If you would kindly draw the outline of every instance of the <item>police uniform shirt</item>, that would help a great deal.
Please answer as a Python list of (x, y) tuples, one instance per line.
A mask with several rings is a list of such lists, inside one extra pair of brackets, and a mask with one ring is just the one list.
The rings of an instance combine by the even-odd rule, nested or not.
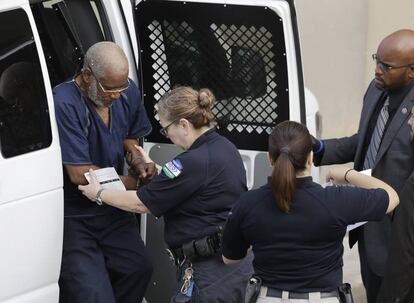
[(214, 233), (218, 225), (224, 225), (228, 213), (242, 192), (246, 192), (246, 173), (239, 152), (231, 142), (218, 134), (212, 129), (200, 136), (189, 149), (164, 165), (160, 174), (146, 186), (139, 189), (136, 194), (156, 218), (164, 215), (165, 227), (165, 242), (172, 248), (179, 248), (185, 243), (195, 240)]
[(385, 215), (389, 199), (385, 189), (373, 189), (369, 190), (346, 186), (331, 186), (324, 188), (313, 182), (311, 177), (297, 178), (297, 186), (290, 212), (285, 214), (278, 208), (269, 183), (262, 187), (244, 194), (231, 212), (225, 229), (223, 241), (223, 255), (227, 258), (236, 260), (241, 259), (245, 256), (248, 248), (252, 245), (255, 258), (253, 264), (256, 274), (262, 278), (264, 285), (283, 290), (301, 292), (333, 291), (342, 283), (343, 249), (342, 241), (345, 234), (347, 225), (368, 220), (381, 220)]
[[(124, 154), (123, 141), (128, 138), (140, 138), (150, 133), (151, 125), (141, 101), (139, 91), (134, 82), (130, 79), (130, 87), (122, 93), (119, 99), (114, 101), (110, 109), (110, 124), (108, 129), (90, 102), (81, 92), (74, 80), (59, 85), (53, 89), (56, 116), (59, 133), (63, 165), (95, 165), (102, 168), (107, 167), (114, 167), (118, 174), (122, 175), (124, 166)], [(116, 211), (116, 209), (105, 204), (101, 206), (91, 202), (81, 194), (76, 185), (70, 182), (69, 175), (64, 171), (65, 216), (89, 216)]]

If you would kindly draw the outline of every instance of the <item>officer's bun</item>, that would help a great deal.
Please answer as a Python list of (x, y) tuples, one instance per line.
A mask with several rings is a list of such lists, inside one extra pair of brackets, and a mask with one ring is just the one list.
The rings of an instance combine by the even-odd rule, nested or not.
[(171, 91), (166, 93), (157, 103), (158, 113), (170, 122), (177, 121), (183, 117), (193, 124), (194, 128), (198, 129), (204, 126), (210, 126), (213, 121), (214, 116), (212, 112), (212, 108), (215, 102), (215, 97), (211, 90), (207, 88), (203, 88), (198, 91), (188, 86), (181, 86), (177, 87), (174, 87)]
[(198, 94), (198, 102), (200, 107), (204, 109), (211, 109), (213, 106), (215, 101), (215, 97), (211, 91), (207, 88), (201, 88)]

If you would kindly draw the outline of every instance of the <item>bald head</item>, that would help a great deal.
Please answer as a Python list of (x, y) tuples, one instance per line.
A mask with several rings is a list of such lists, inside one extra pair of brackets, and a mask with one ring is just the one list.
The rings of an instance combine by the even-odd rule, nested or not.
[(84, 68), (88, 67), (92, 69), (95, 75), (99, 77), (105, 77), (106, 74), (110, 72), (119, 75), (128, 74), (128, 61), (126, 56), (122, 49), (117, 45), (113, 42), (103, 41), (104, 42), (99, 42), (91, 46), (88, 50), (85, 55), (84, 64)]
[(414, 31), (405, 29), (394, 32), (383, 39), (379, 45), (377, 51), (375, 58), (376, 62), (375, 75), (375, 84), (378, 89), (390, 91), (398, 91), (410, 85), (414, 79)]
[(398, 57), (400, 61), (399, 64), (407, 64), (414, 63), (414, 31), (406, 29), (404, 29), (395, 32), (384, 38), (379, 45), (378, 50), (382, 52), (384, 57), (392, 54), (393, 57)]

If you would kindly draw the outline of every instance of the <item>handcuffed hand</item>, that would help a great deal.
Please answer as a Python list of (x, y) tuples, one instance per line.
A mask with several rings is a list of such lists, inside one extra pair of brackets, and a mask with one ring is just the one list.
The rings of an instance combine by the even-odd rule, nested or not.
[(151, 160), (142, 147), (135, 145), (134, 144), (135, 150), (131, 152), (127, 152), (126, 156), (126, 160), (129, 166), (129, 174), (135, 177), (138, 178), (140, 185), (144, 185), (149, 183), (157, 174), (157, 169), (155, 163)]
[(82, 193), (84, 195), (89, 199), (94, 202), (95, 202), (96, 195), (97, 193), (101, 188), (101, 186), (93, 170), (94, 169), (89, 169), (90, 181), (91, 182), (87, 185), (79, 185), (78, 188)]

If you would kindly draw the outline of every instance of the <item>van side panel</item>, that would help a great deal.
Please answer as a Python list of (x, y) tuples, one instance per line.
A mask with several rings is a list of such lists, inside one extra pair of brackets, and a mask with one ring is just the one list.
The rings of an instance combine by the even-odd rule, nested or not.
[(46, 286), (30, 292), (19, 296), (9, 300), (3, 301), (0, 302), (4, 303), (45, 303), (43, 302), (57, 303), (59, 299), (59, 288), (57, 284), (53, 284)]
[[(0, 248), (1, 253), (0, 264), (0, 302), (14, 296), (23, 295), (33, 292), (33, 296), (30, 300), (18, 299), (9, 302), (57, 302), (56, 298), (58, 294), (56, 281), (58, 280), (62, 249), (61, 245), (55, 245), (61, 242), (63, 234), (63, 204), (59, 202), (64, 198), (62, 188), (46, 192), (5, 204), (0, 207), (0, 237), (1, 241)], [(48, 297), (56, 299), (51, 301), (43, 299)], [(40, 300), (34, 300), (36, 296)], [(24, 187), (23, 183), (20, 188)]]
[[(15, 15), (20, 17), (10, 27), (9, 40), (3, 39), (0, 45), (0, 78), (9, 70), (8, 68), (17, 64), (30, 64), (36, 67), (19, 78), (25, 85), (31, 82), (26, 79), (41, 79), (43, 84), (35, 86), (39, 95), (30, 93), (26, 86), (19, 87), (10, 97), (2, 91), (3, 106), (0, 110), (3, 129), (1, 135), (11, 142), (17, 141), (15, 145), (2, 141), (0, 147), (0, 303), (58, 303), (59, 292), (58, 283), (61, 262), (63, 231), (63, 178), (60, 148), (53, 106), (53, 98), (45, 60), (39, 37), (28, 1), (16, 0), (2, 0), (0, 4), (0, 15), (4, 24), (7, 16), (18, 11)], [(31, 133), (36, 133), (35, 124), (27, 122), (35, 113), (42, 126), (47, 128), (36, 141), (31, 141)], [(14, 96), (18, 96), (17, 100), (25, 100), (25, 105), (13, 104)], [(5, 152), (7, 144), (13, 148), (17, 146), (12, 152)], [(19, 148), (23, 141), (27, 148)]]

